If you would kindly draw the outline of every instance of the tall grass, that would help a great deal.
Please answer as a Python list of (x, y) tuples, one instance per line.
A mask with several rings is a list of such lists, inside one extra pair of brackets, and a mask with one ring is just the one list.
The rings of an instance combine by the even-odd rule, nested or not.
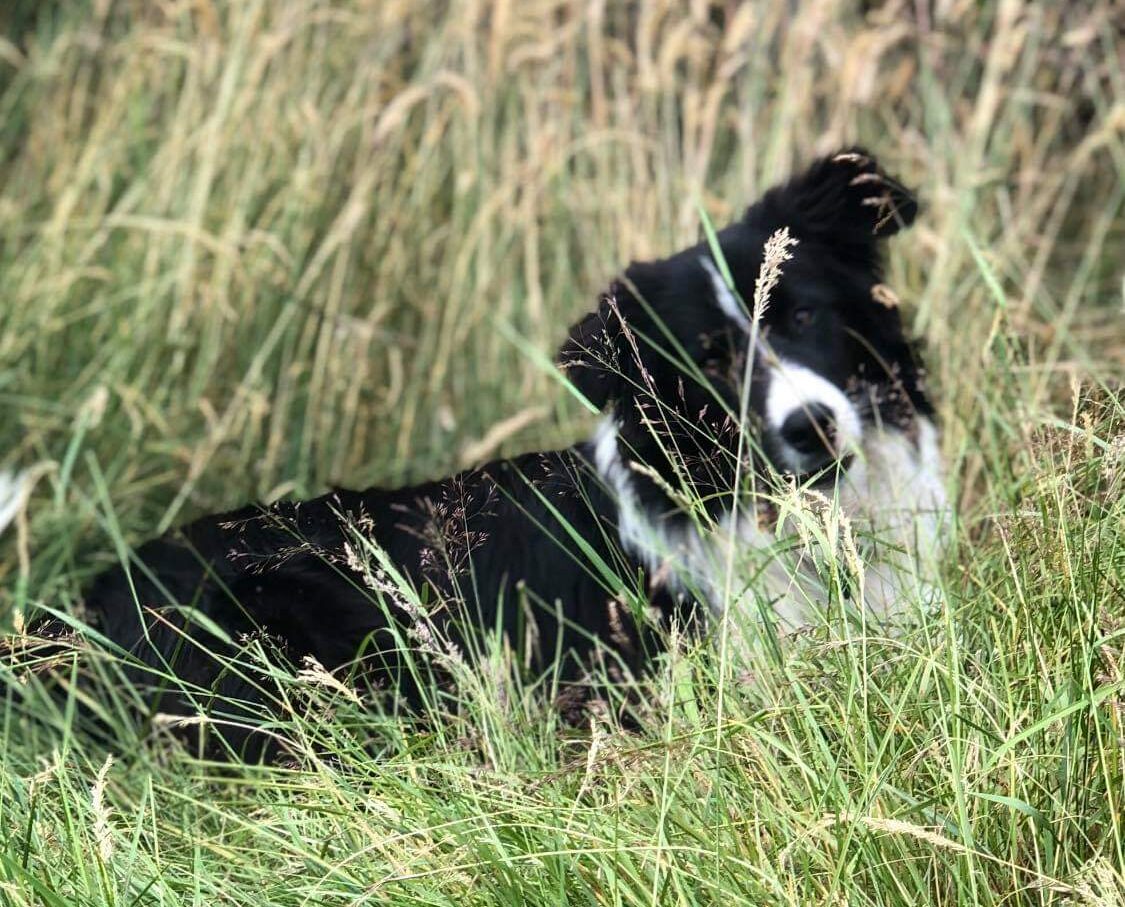
[(424, 728), (364, 708), (310, 668), (290, 681), (291, 703), (278, 728), (304, 755), (281, 769), (214, 767), (173, 746), (161, 726), (139, 731), (108, 713), (109, 739), (78, 732), (57, 705), (8, 685), (0, 745), (0, 898), (11, 904), (1116, 904), (1125, 899), (1125, 542), (1125, 406), (1117, 383), (1124, 365), (1125, 95), (1112, 3), (875, 3), (865, 17), (838, 1), (741, 4), (255, 0), (92, 0), (9, 4), (0, 46), (0, 466), (25, 468), (34, 481), (27, 508), (0, 542), (0, 610), (11, 627), (36, 607), (73, 608), (82, 580), (142, 538), (189, 516), (247, 500), (440, 474), (494, 454), (567, 443), (589, 430), (588, 418), (539, 364), (625, 261), (666, 253), (699, 236), (699, 204), (720, 223), (802, 159), (858, 139), (923, 195), (921, 222), (893, 246), (888, 277), (926, 341), (961, 523), (943, 609), (900, 638), (861, 632), (838, 621), (751, 665), (735, 688), (718, 685), (710, 651), (685, 652), (657, 677), (652, 719), (636, 734), (596, 717), (585, 732), (564, 731), (543, 695), (508, 684), (499, 651), (455, 715)]

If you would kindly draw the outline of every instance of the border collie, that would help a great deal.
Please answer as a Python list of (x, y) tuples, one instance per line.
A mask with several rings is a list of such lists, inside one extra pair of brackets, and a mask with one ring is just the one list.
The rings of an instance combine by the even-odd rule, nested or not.
[[(462, 646), (467, 626), (526, 642), (528, 662), (576, 681), (607, 652), (619, 671), (641, 671), (660, 645), (660, 624), (727, 614), (792, 630), (816, 621), (832, 594), (819, 569), (836, 533), (851, 571), (838, 596), (883, 618), (917, 605), (933, 573), (946, 510), (934, 417), (914, 347), (906, 338), (894, 295), (881, 281), (882, 242), (914, 221), (917, 201), (863, 149), (849, 149), (817, 161), (794, 179), (769, 191), (738, 220), (706, 241), (664, 260), (632, 264), (569, 333), (557, 361), (570, 386), (603, 414), (593, 439), (563, 450), (527, 454), (412, 487), (335, 492), (304, 502), (281, 502), (204, 517), (138, 548), (128, 564), (100, 574), (85, 594), (86, 617), (97, 631), (128, 654), (130, 680), (152, 693), (151, 709), (180, 716), (264, 700), (262, 681), (231, 667), (241, 645), (263, 633), (294, 658), (311, 657), (328, 669), (417, 702), (420, 686), (406, 650)], [(818, 533), (801, 527), (813, 514), (827, 529)], [(170, 675), (180, 683), (158, 695)], [(61, 625), (41, 622), (41, 634)]]

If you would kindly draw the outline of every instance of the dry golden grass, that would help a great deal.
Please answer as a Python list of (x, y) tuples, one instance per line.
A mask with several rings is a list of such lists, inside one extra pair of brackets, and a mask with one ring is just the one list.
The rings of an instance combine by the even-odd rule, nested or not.
[[(199, 504), (376, 477), (392, 479), (456, 466), (459, 450), (491, 454), (480, 442), (501, 418), (517, 420), (501, 442), (509, 448), (571, 436), (542, 405), (558, 395), (494, 324), (509, 324), (545, 353), (629, 258), (659, 255), (697, 237), (699, 200), (721, 221), (807, 156), (859, 138), (920, 188), (927, 207), (918, 229), (895, 249), (891, 283), (909, 302), (951, 410), (973, 411), (999, 330), (1026, 338), (1033, 406), (1045, 401), (1055, 376), (1124, 364), (1117, 274), (1104, 253), (1120, 246), (1121, 147), (1125, 121), (1108, 6), (943, 3), (913, 22), (907, 4), (891, 3), (864, 21), (832, 1), (711, 7), (706, 4), (416, 3), (94, 3), (89, 16), (61, 15), (57, 37), (43, 25), (8, 47), (4, 99), (6, 182), (0, 205), (8, 313), (0, 342), (12, 415), (5, 453), (21, 462), (55, 458), (82, 412), (104, 417), (87, 437), (104, 461), (126, 452), (112, 485), (145, 496)], [(999, 308), (973, 259), (975, 247), (1007, 296)]]

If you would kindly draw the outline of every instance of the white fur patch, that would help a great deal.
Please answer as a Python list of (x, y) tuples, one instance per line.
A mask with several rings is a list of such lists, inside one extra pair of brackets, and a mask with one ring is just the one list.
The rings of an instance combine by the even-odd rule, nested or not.
[(654, 522), (639, 505), (628, 466), (619, 451), (617, 422), (610, 416), (602, 419), (594, 439), (596, 467), (617, 497), (619, 535), (623, 546), (656, 575), (663, 575), (678, 594), (702, 596), (717, 617), (729, 606), (735, 626), (758, 622), (772, 612), (782, 630), (793, 630), (821, 621), (828, 595), (820, 569), (829, 558), (845, 565), (856, 585), (854, 599), (880, 618), (888, 619), (935, 600), (939, 560), (950, 519), (935, 425), (927, 419), (918, 418), (916, 439), (894, 429), (871, 429), (861, 437), (858, 417), (850, 409), (856, 424), (845, 426), (855, 457), (849, 470), (829, 493), (795, 491), (791, 507), (775, 529), (760, 526), (751, 501), (737, 515), (727, 514), (711, 532), (690, 527), (672, 532)]
[(594, 439), (594, 457), (598, 473), (616, 495), (618, 508), (617, 519), (619, 538), (624, 548), (639, 559), (652, 575), (672, 573), (672, 585), (681, 592), (691, 588), (700, 573), (702, 545), (697, 532), (672, 530), (651, 519), (644, 511), (637, 498), (629, 468), (622, 456), (619, 447), (619, 427), (613, 416), (605, 416), (598, 425)]
[(13, 473), (5, 471), (0, 473), (0, 534), (11, 524), (22, 509), (31, 484), (26, 473)]
[(741, 618), (754, 617), (767, 600), (783, 630), (794, 630), (821, 622), (828, 597), (824, 568), (833, 561), (847, 580), (854, 602), (885, 622), (938, 602), (940, 560), (952, 517), (946, 495), (936, 427), (930, 420), (918, 417), (916, 440), (896, 429), (869, 429), (856, 449), (854, 462), (834, 487), (826, 492), (795, 492), (790, 511), (771, 534), (771, 544), (780, 538), (800, 541), (767, 559), (754, 552), (741, 552), (743, 565), (758, 564), (758, 580), (749, 584), (741, 598), (730, 597)]
[(873, 430), (871, 438), (864, 443), (838, 489), (839, 505), (850, 517), (866, 555), (864, 600), (871, 610), (887, 618), (902, 611), (904, 601), (935, 604), (937, 595), (936, 583), (944, 544), (951, 530), (952, 514), (946, 494), (937, 427), (928, 418), (917, 418), (915, 439), (895, 429)]
[(746, 333), (751, 333), (751, 323), (750, 318), (737, 298), (719, 272), (714, 262), (708, 256), (701, 256), (699, 260), (710, 279), (716, 301), (723, 313)]
[[(835, 439), (839, 456), (858, 450), (863, 430), (861, 419), (854, 405), (837, 386), (809, 368), (778, 358), (768, 369), (768, 387), (765, 406), (766, 423), (772, 432), (779, 433), (787, 418), (795, 413), (807, 410), (815, 404), (822, 404), (832, 413), (835, 424)], [(784, 465), (797, 472), (803, 472), (817, 465), (817, 457), (810, 457), (792, 448), (778, 436), (778, 442)]]

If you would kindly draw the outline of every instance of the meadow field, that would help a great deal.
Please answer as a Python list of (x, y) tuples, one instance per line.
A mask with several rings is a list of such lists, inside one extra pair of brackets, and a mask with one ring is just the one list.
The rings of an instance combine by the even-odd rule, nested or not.
[(441, 720), (420, 723), (369, 707), (327, 676), (272, 663), (288, 693), (276, 732), (295, 756), (277, 767), (215, 764), (186, 751), (158, 721), (137, 727), (104, 690), (101, 736), (76, 723), (77, 696), (51, 696), (40, 681), (0, 663), (0, 902), (6, 905), (903, 905), (1125, 905), (1125, 169), (1125, 32), (1114, 0), (1026, 3), (1015, 0), (762, 0), (4, 0), (0, 15), (0, 469), (21, 476), (13, 522), (0, 538), (0, 630), (15, 635), (41, 607), (77, 614), (82, 583), (144, 539), (192, 516), (249, 501), (434, 477), (497, 455), (574, 443), (593, 423), (548, 366), (566, 331), (629, 260), (663, 255), (699, 238), (704, 213), (719, 224), (811, 156), (859, 141), (919, 192), (924, 207), (914, 228), (891, 242), (888, 276), (925, 348), (942, 424), (958, 533), (943, 576), (943, 604), (903, 633), (864, 632), (834, 617), (748, 666), (718, 660), (711, 645), (683, 646), (654, 677), (649, 719), (629, 731), (596, 713), (584, 727), (565, 727), (544, 695), (511, 679), (502, 646), (470, 674)]

